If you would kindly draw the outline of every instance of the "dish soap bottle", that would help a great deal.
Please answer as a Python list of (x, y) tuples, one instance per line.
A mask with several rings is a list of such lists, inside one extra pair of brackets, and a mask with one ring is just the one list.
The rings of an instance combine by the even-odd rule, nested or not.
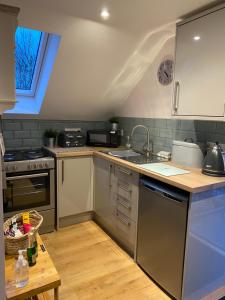
[(15, 269), (15, 278), (16, 286), (17, 288), (21, 288), (27, 285), (27, 284), (29, 280), (29, 268), (27, 260), (24, 258), (23, 253), (24, 252), (26, 252), (26, 250), (19, 250), (18, 252), (19, 254), (17, 262), (16, 260)]
[(127, 136), (126, 148), (129, 149), (131, 149), (130, 136)]

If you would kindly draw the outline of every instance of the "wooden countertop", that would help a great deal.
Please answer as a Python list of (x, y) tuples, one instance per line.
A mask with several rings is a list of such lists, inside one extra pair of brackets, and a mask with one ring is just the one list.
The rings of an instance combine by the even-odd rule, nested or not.
[(195, 193), (215, 189), (221, 187), (225, 187), (225, 177), (213, 177), (205, 175), (201, 173), (201, 169), (190, 168), (185, 166), (176, 165), (171, 162), (165, 163), (192, 172), (188, 174), (178, 175), (167, 177), (145, 169), (141, 168), (140, 165), (123, 160), (119, 158), (114, 157), (99, 151), (106, 150), (106, 148), (86, 147), (82, 147), (80, 148), (47, 148), (55, 157), (60, 158), (72, 157), (87, 156), (94, 156), (105, 159), (112, 162), (122, 166), (130, 169), (138, 173), (157, 179), (161, 181), (177, 187), (192, 193)]
[[(76, 147), (66, 148), (56, 147), (52, 148), (48, 147), (45, 147), (45, 149), (52, 153), (55, 157), (60, 158), (72, 157), (81, 156), (88, 156), (93, 155), (94, 151), (96, 151), (94, 147)], [(99, 148), (99, 150), (106, 149), (104, 148)]]

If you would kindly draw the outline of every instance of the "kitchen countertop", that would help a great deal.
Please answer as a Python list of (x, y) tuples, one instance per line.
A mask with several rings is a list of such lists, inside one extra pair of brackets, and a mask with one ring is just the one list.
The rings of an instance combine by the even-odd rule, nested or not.
[(187, 174), (171, 176), (167, 177), (142, 168), (137, 164), (129, 162), (113, 156), (107, 154), (99, 151), (108, 149), (109, 148), (97, 147), (81, 147), (77, 148), (45, 148), (49, 151), (57, 158), (76, 157), (83, 156), (94, 156), (105, 159), (112, 162), (122, 166), (130, 169), (138, 173), (157, 179), (161, 181), (177, 187), (192, 193), (196, 193), (214, 189), (221, 187), (225, 187), (225, 177), (213, 177), (201, 174), (201, 169), (190, 168), (185, 166), (177, 165), (171, 162), (166, 162), (166, 164), (186, 170), (190, 171), (192, 173)]
[[(45, 147), (45, 149), (46, 149), (54, 155), (55, 157), (60, 158), (72, 157), (81, 156), (88, 156), (93, 155), (94, 151), (96, 151), (94, 147), (87, 147), (83, 146), (85, 147), (73, 147), (69, 148), (53, 147), (55, 148)], [(106, 148), (99, 148), (100, 150)]]

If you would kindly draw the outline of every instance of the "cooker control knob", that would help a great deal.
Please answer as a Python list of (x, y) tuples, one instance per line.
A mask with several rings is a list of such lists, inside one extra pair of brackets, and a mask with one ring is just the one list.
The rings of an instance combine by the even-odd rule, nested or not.
[(36, 169), (37, 168), (37, 164), (33, 164), (33, 168)]
[(41, 162), (39, 165), (39, 168), (43, 168), (43, 164)]
[(48, 168), (49, 168), (49, 163), (45, 163), (45, 167)]
[(7, 172), (9, 171), (9, 167), (7, 165), (5, 168), (6, 173)]

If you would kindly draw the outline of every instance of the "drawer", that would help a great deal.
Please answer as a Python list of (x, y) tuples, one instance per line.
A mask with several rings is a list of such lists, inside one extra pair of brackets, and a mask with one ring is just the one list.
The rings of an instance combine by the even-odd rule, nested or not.
[(114, 221), (114, 230), (116, 239), (126, 248), (132, 252), (133, 254), (135, 246), (136, 242), (136, 229), (137, 223), (132, 220), (122, 213), (119, 209), (115, 208), (114, 213), (115, 220)]
[(131, 201), (133, 190), (133, 185), (130, 183), (128, 183), (120, 179), (118, 179), (117, 182), (117, 191), (116, 189), (117, 194), (126, 199), (130, 201)]
[(133, 210), (137, 211), (139, 195), (139, 186), (132, 183), (128, 183), (123, 181), (123, 180), (117, 178), (117, 182), (115, 192), (115, 199), (119, 199), (124, 202), (125, 201), (129, 202)]
[(124, 181), (125, 182), (132, 184), (132, 183), (138, 185), (139, 183), (139, 174), (127, 168), (117, 165), (115, 167), (115, 173), (116, 177)]
[(137, 221), (137, 217), (138, 205), (137, 201), (132, 201), (132, 199), (128, 199), (118, 194), (116, 194), (114, 198), (114, 206), (126, 216), (134, 221)]

